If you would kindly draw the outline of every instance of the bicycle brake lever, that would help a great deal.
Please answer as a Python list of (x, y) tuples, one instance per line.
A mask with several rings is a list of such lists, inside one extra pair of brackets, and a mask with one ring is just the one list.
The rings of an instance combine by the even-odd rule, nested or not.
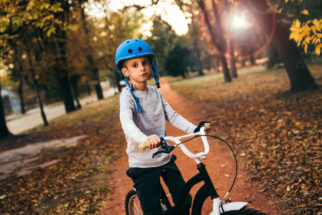
[(176, 147), (172, 146), (168, 146), (168, 148), (163, 150), (158, 151), (153, 154), (152, 157), (153, 158), (157, 155), (163, 153), (167, 153), (168, 154)]
[(153, 159), (156, 155), (163, 153), (168, 153), (166, 151), (162, 150), (155, 152), (152, 156)]
[(161, 148), (163, 148), (163, 150), (158, 151), (153, 154), (152, 157), (153, 158), (158, 154), (165, 153), (169, 153), (176, 147), (172, 146), (169, 146), (163, 137), (160, 137), (161, 141)]

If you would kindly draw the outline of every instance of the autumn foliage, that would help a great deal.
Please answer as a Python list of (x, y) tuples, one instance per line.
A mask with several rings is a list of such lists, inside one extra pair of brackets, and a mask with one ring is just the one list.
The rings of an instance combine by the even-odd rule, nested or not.
[[(172, 82), (172, 88), (196, 103), (202, 105), (204, 117), (209, 119), (213, 125), (213, 133), (231, 143), (238, 156), (240, 163), (244, 163), (245, 169), (249, 174), (250, 183), (255, 182), (261, 186), (258, 191), (273, 196), (279, 200), (274, 204), (278, 204), (285, 210), (282, 214), (316, 214), (320, 206), (321, 159), (320, 142), (322, 134), (321, 125), (322, 121), (321, 114), (321, 90), (312, 91), (296, 94), (286, 94), (288, 87), (288, 80), (285, 73), (281, 70), (266, 71), (263, 67), (259, 66), (240, 70), (240, 78), (232, 83), (224, 83), (222, 76), (218, 74)], [(55, 139), (61, 139), (83, 135), (87, 135), (80, 144), (73, 148), (42, 151), (41, 159), (34, 162), (43, 163), (53, 160), (57, 160), (56, 164), (37, 169), (30, 174), (18, 177), (14, 175), (0, 182), (0, 209), (3, 214), (97, 214), (106, 206), (106, 198), (112, 192), (110, 176), (116, 165), (115, 161), (124, 149), (124, 139), (120, 126), (118, 116), (118, 96), (85, 107), (81, 110), (66, 115), (51, 122), (51, 127), (44, 128), (40, 127), (22, 135), (2, 141), (1, 151), (29, 144)], [(318, 83), (322, 82), (320, 66), (313, 66), (311, 70)]]
[[(285, 93), (288, 88), (287, 76), (281, 70), (267, 71), (263, 68), (240, 70), (240, 78), (232, 84), (223, 84), (223, 80), (217, 76), (187, 80), (183, 82), (173, 82), (172, 87), (183, 95), (192, 100), (197, 104), (201, 104), (205, 118), (212, 122), (216, 135), (220, 136), (232, 143), (233, 147), (238, 153), (239, 159), (245, 163), (245, 169), (249, 173), (250, 183), (256, 181), (260, 186), (259, 192), (263, 192), (280, 200), (275, 203), (286, 210), (280, 214), (317, 214), (321, 206), (319, 197), (321, 192), (321, 161), (322, 155), (320, 150), (322, 133), (321, 127), (322, 119), (321, 112), (322, 102), (322, 90), (293, 94)], [(321, 85), (321, 66), (311, 67), (312, 72)]]
[(68, 114), (55, 120), (51, 121), (51, 127), (44, 128), (40, 127), (32, 131), (14, 138), (10, 138), (1, 142), (1, 151), (20, 146), (56, 139), (63, 140), (74, 136), (87, 135), (76, 147), (68, 148), (61, 148), (53, 150), (43, 150), (41, 154), (40, 159), (33, 162), (42, 164), (54, 160), (56, 163), (45, 168), (39, 168), (35, 170), (30, 174), (18, 177), (14, 175), (4, 180), (0, 181), (0, 214), (98, 214), (105, 207), (106, 201), (106, 196), (111, 192), (110, 185), (110, 175), (113, 169), (114, 161), (117, 157), (119, 152), (123, 150), (124, 140), (121, 130), (118, 117), (118, 97), (98, 102), (92, 105), (85, 106), (82, 110)]

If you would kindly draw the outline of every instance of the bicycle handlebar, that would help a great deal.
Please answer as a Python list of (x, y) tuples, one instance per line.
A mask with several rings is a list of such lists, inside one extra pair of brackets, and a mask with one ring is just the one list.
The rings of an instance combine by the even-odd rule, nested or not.
[[(187, 156), (193, 159), (197, 159), (204, 158), (209, 152), (209, 145), (207, 139), (205, 135), (205, 128), (206, 127), (202, 126), (199, 132), (189, 134), (182, 136), (176, 137), (168, 136), (159, 138), (161, 139), (161, 147), (163, 149), (159, 151), (154, 154), (153, 157), (158, 154), (161, 153), (170, 153), (174, 148), (178, 146)], [(191, 152), (188, 148), (184, 146), (180, 140), (183, 139), (191, 137), (195, 137), (196, 136), (201, 136), (202, 141), (204, 146), (204, 150), (203, 152), (195, 153), (195, 154)], [(146, 150), (148, 148), (148, 144), (144, 142), (139, 145), (139, 149), (142, 151)], [(176, 144), (170, 146), (166, 143), (166, 141), (170, 141)]]

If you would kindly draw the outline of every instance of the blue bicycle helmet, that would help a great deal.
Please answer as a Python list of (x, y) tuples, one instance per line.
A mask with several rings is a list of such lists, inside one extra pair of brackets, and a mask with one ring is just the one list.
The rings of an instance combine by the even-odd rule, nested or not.
[(159, 79), (157, 72), (157, 65), (153, 51), (149, 44), (142, 40), (138, 39), (130, 39), (121, 43), (118, 47), (115, 54), (115, 60), (116, 66), (123, 80), (124, 80), (131, 90), (131, 93), (135, 100), (137, 105), (138, 111), (139, 112), (141, 112), (141, 108), (139, 103), (139, 99), (137, 98), (133, 92), (134, 88), (129, 83), (127, 79), (124, 75), (121, 70), (123, 64), (125, 60), (127, 60), (140, 57), (149, 56), (151, 57), (151, 64), (154, 76), (156, 82), (157, 88), (160, 88)]

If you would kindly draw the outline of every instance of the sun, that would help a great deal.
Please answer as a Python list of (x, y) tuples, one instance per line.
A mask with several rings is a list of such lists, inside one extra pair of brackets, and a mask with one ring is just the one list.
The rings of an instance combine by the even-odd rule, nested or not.
[(237, 30), (239, 31), (247, 29), (251, 27), (251, 23), (249, 14), (248, 14), (243, 11), (234, 11), (228, 16), (230, 17), (229, 21), (229, 25), (233, 30)]

